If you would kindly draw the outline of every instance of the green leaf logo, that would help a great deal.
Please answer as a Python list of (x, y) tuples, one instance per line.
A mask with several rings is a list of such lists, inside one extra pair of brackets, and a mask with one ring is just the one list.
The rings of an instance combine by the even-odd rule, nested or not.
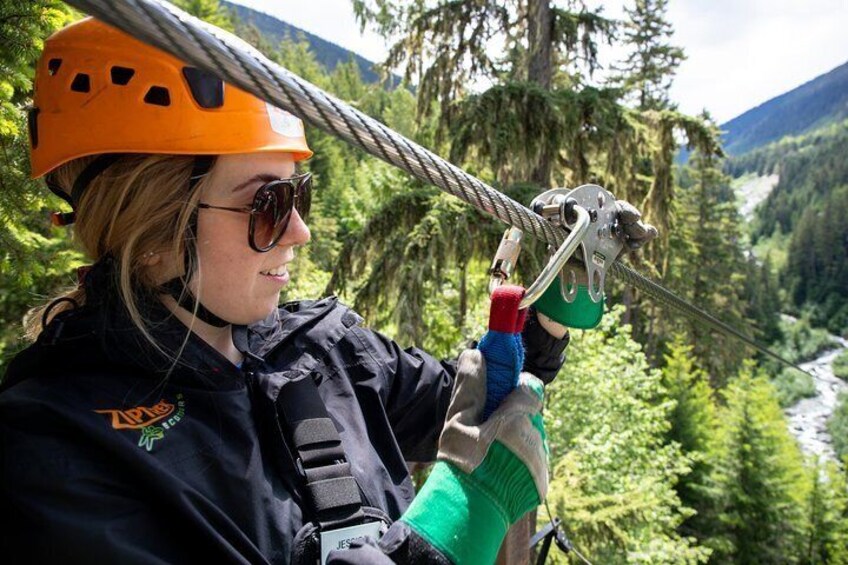
[(142, 429), (142, 433), (138, 443), (139, 447), (144, 447), (148, 452), (152, 450), (154, 441), (164, 438), (164, 430), (162, 427), (154, 426), (149, 426)]

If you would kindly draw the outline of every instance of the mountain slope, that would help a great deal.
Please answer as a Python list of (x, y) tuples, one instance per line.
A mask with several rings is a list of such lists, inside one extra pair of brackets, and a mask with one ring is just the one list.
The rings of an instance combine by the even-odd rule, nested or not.
[(262, 12), (231, 2), (222, 0), (221, 4), (232, 11), (245, 23), (254, 25), (268, 41), (275, 45), (288, 38), (297, 40), (302, 35), (310, 45), (318, 63), (331, 71), (340, 63), (346, 63), (352, 57), (358, 66), (363, 80), (370, 83), (376, 82), (380, 80), (378, 73), (374, 70), (374, 63), (348, 50), (333, 43)]
[(723, 137), (725, 150), (730, 155), (738, 155), (780, 139), (788, 135), (797, 135), (833, 122), (838, 122), (848, 117), (848, 62), (829, 72), (766, 102), (746, 112), (722, 125), (721, 129), (726, 132)]

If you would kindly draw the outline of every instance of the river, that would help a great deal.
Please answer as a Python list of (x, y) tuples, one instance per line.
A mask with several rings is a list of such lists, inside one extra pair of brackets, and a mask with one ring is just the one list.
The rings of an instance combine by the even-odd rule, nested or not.
[(830, 435), (827, 429), (827, 421), (837, 405), (837, 397), (840, 392), (848, 390), (848, 383), (834, 376), (832, 368), (833, 361), (848, 345), (848, 340), (834, 337), (832, 338), (842, 346), (837, 349), (829, 350), (812, 361), (801, 364), (800, 367), (813, 375), (817, 396), (800, 401), (786, 410), (789, 421), (790, 430), (797, 439), (805, 454), (836, 460)]

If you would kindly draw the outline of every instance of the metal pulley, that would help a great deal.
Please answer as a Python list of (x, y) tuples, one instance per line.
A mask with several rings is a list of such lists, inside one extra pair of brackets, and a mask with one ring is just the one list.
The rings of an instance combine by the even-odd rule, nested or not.
[[(526, 308), (543, 298), (545, 314), (549, 310), (557, 310), (557, 303), (572, 304), (577, 297), (584, 275), (578, 271), (581, 264), (585, 274), (585, 286), (591, 301), (597, 303), (603, 300), (603, 291), (607, 270), (613, 263), (624, 246), (622, 231), (618, 223), (616, 201), (614, 195), (597, 185), (583, 185), (574, 189), (556, 188), (545, 192), (533, 199), (530, 208), (555, 226), (569, 232), (564, 242), (551, 256), (545, 268), (527, 290), (520, 306)], [(506, 231), (493, 260), (489, 287), (490, 293), (511, 276), (520, 253), (520, 245), (523, 233), (515, 227)], [(560, 279), (558, 298), (552, 300), (550, 286), (558, 274)], [(555, 320), (561, 317), (552, 312)], [(580, 249), (579, 258), (574, 255)]]

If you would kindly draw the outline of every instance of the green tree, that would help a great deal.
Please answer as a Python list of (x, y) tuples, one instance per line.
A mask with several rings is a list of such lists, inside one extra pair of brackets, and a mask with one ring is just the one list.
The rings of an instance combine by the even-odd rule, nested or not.
[[(678, 225), (672, 236), (672, 268), (669, 279), (675, 289), (685, 298), (734, 327), (747, 327), (746, 308), (744, 297), (745, 264), (740, 243), (741, 237), (740, 219), (728, 178), (722, 174), (716, 156), (697, 152), (692, 157), (676, 208)], [(747, 354), (736, 342), (724, 335), (713, 332), (702, 324), (692, 321), (684, 326), (702, 367), (708, 371), (714, 386), (722, 386), (726, 376), (733, 373)]]
[(833, 462), (824, 462), (817, 460), (808, 470), (808, 479), (811, 484), (806, 506), (807, 522), (801, 546), (802, 552), (801, 562), (811, 564), (825, 563), (830, 564), (848, 564), (848, 486), (844, 472)]
[(670, 104), (668, 92), (673, 78), (679, 65), (686, 59), (682, 49), (668, 42), (673, 34), (673, 28), (666, 18), (668, 0), (634, 0), (632, 7), (624, 8), (628, 17), (624, 24), (624, 42), (631, 50), (626, 60), (618, 68), (618, 74), (615, 80), (629, 93), (635, 98), (638, 108), (645, 110), (657, 110), (669, 108)]
[(19, 2), (2, 1), (0, 5), (0, 153), (0, 281), (0, 321), (0, 372), (4, 372), (5, 364), (18, 347), (21, 334), (21, 320), (25, 312), (41, 299), (40, 294), (48, 294), (70, 281), (67, 273), (79, 263), (79, 256), (70, 249), (68, 234), (63, 230), (50, 227), (49, 212), (61, 208), (59, 199), (51, 196), (41, 182), (29, 179), (29, 140), (27, 128), (26, 111), (31, 104), (34, 65), (42, 49), (44, 39), (72, 19), (78, 16), (62, 3), (49, 1)]
[(767, 255), (760, 265), (754, 255), (750, 253), (746, 261), (745, 274), (745, 300), (747, 304), (746, 313), (747, 317), (755, 322), (758, 338), (765, 343), (773, 343), (782, 339), (782, 332), (780, 326), (780, 313), (782, 306), (780, 298), (780, 287), (777, 280), (772, 263), (771, 256)]
[(837, 398), (837, 405), (828, 422), (828, 430), (833, 441), (833, 447), (838, 457), (842, 460), (848, 459), (848, 393), (842, 391)]
[[(610, 39), (615, 24), (578, 1), (563, 9), (549, 0), (471, 1), (399, 4), (388, 0), (354, 0), (354, 5), (364, 26), (371, 24), (392, 43), (386, 67), (404, 66), (406, 81), (418, 80), (417, 92), (419, 116), (436, 118), (437, 148), (450, 153), (451, 160), (463, 165), (519, 201), (528, 202), (540, 189), (596, 182), (644, 208), (648, 219), (657, 224), (666, 238), (673, 198), (672, 164), (677, 148), (676, 133), (680, 133), (711, 155), (718, 153), (716, 132), (703, 126), (702, 119), (688, 117), (670, 110), (641, 112), (624, 106), (620, 89), (592, 85), (588, 79), (598, 64), (598, 42)], [(479, 246), (487, 256), (495, 246), (496, 237), (484, 240), (478, 236), (491, 230), (469, 225), (467, 233), (491, 244)], [(659, 242), (651, 262), (663, 265), (668, 246)], [(469, 94), (470, 83), (484, 80), (492, 85), (479, 94)], [(434, 267), (433, 272), (453, 273), (450, 264)], [(454, 221), (454, 217), (446, 216), (440, 221)], [(448, 227), (438, 233), (453, 233)], [(407, 305), (415, 301), (405, 296)]]
[(707, 374), (696, 366), (693, 360), (692, 347), (686, 344), (682, 336), (678, 335), (674, 338), (664, 359), (665, 364), (662, 370), (662, 382), (670, 399), (674, 401), (674, 406), (668, 417), (671, 425), (668, 435), (669, 440), (679, 445), (682, 452), (691, 462), (688, 472), (682, 475), (675, 487), (682, 505), (694, 512), (680, 525), (680, 533), (694, 537), (702, 542), (716, 535), (718, 527), (717, 512), (719, 508), (721, 492), (716, 482), (713, 457), (717, 448), (716, 439), (718, 427), (718, 416)]
[(786, 420), (779, 406), (774, 389), (763, 374), (752, 374), (751, 368), (747, 365), (722, 393), (727, 404), (720, 414), (720, 445), (716, 458), (717, 476), (724, 498), (720, 514), (721, 526), (720, 536), (712, 541), (718, 559), (740, 563), (793, 563), (801, 556), (804, 525), (804, 509), (809, 495), (809, 483), (805, 477), (800, 450), (788, 430)]
[[(683, 506), (674, 485), (692, 470), (693, 460), (676, 441), (669, 441), (670, 433), (685, 437), (691, 454), (701, 446), (703, 430), (695, 427), (699, 417), (710, 418), (705, 412), (683, 424), (684, 415), (678, 411), (678, 401), (690, 407), (696, 397), (686, 398), (679, 382), (674, 381), (675, 393), (665, 389), (660, 371), (650, 368), (641, 347), (631, 338), (629, 326), (619, 323), (623, 309), (620, 305), (606, 315), (597, 330), (573, 333), (567, 366), (546, 392), (545, 420), (551, 450), (552, 480), (548, 497), (553, 513), (562, 518), (569, 536), (590, 561), (601, 563), (643, 562), (648, 563), (693, 563), (706, 561), (709, 551), (699, 546), (693, 537), (680, 535), (679, 528), (691, 511)], [(689, 372), (689, 367), (681, 367), (673, 373)], [(675, 431), (671, 421), (682, 420)]]
[(174, 0), (173, 3), (180, 8), (190, 14), (198, 18), (218, 27), (231, 32), (235, 31), (235, 16), (225, 7), (220, 4), (219, 0)]

